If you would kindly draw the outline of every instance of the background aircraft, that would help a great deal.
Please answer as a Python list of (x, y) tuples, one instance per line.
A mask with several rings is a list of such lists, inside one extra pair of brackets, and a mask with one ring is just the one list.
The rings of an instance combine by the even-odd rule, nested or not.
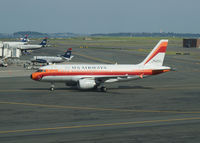
[(46, 46), (47, 42), (47, 38), (44, 38), (41, 43), (37, 45), (35, 44), (36, 45), (31, 44), (17, 45), (11, 46), (14, 48), (20, 49), (24, 54), (29, 53), (26, 51), (30, 50), (34, 50), (39, 49)]
[(67, 60), (68, 61), (72, 59), (74, 57), (70, 54), (72, 53), (72, 48), (69, 48), (65, 53), (64, 55), (58, 56), (34, 56), (32, 60), (31, 58), (31, 62), (36, 63), (45, 63), (50, 64), (55, 63), (59, 63), (63, 62)]
[(3, 44), (8, 44), (10, 48), (15, 48), (23, 50), (33, 50), (41, 48), (46, 46), (47, 44), (47, 38), (44, 38), (40, 44), (39, 45), (27, 44), (27, 42), (11, 42), (13, 41), (9, 42), (3, 42)]
[(139, 64), (135, 65), (121, 64), (117, 65), (117, 64), (112, 65), (106, 64), (100, 64), (102, 65), (94, 64), (76, 64), (70, 65), (72, 64), (64, 65), (50, 65), (42, 67), (36, 72), (31, 75), (32, 79), (37, 81), (50, 82), (51, 86), (50, 90), (54, 90), (54, 83), (57, 82), (64, 82), (66, 85), (71, 86), (76, 86), (80, 89), (91, 89), (96, 88), (100, 86), (101, 91), (106, 91), (106, 88), (102, 85), (105, 83), (110, 83), (120, 81), (124, 81), (142, 78), (167, 72), (171, 70), (171, 68), (169, 67), (163, 66), (163, 63), (167, 46), (168, 44), (168, 40), (161, 40), (150, 53), (145, 59), (144, 61)]
[(18, 45), (23, 45), (27, 44), (28, 40), (29, 42), (28, 38), (28, 35), (27, 36), (26, 34), (24, 38), (20, 38), (21, 41), (16, 41), (18, 42), (14, 41), (11, 41), (3, 42), (3, 44), (7, 44), (11, 47), (14, 47)]

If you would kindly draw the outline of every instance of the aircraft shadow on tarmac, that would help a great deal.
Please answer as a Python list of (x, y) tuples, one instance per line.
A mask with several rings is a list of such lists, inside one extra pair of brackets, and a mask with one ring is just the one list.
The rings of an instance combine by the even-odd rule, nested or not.
[[(21, 90), (33, 90), (38, 91), (36, 90), (41, 91), (49, 91), (49, 88), (40, 88), (36, 87), (38, 88), (21, 88)], [(58, 91), (61, 90), (73, 90), (74, 91), (79, 90), (77, 88), (73, 87), (69, 88), (55, 88), (55, 92), (57, 89)]]
[[(118, 86), (118, 89), (155, 89), (151, 87), (139, 86)], [(115, 89), (117, 88), (112, 88)]]
[[(111, 90), (122, 89), (120, 90), (129, 89), (143, 89), (150, 90), (155, 89), (151, 87), (139, 86), (119, 86), (117, 87), (110, 87), (109, 86), (108, 91)], [(77, 91), (77, 92), (81, 91), (86, 92), (84, 91), (91, 92), (95, 92), (99, 91), (96, 89), (84, 90), (80, 90), (76, 87), (68, 87), (64, 88), (55, 88), (55, 91), (60, 91), (64, 90), (73, 91)], [(20, 90), (31, 90), (35, 91), (33, 90), (38, 91), (36, 90), (41, 91), (49, 91), (49, 88), (40, 88), (36, 87), (38, 88), (23, 88)]]

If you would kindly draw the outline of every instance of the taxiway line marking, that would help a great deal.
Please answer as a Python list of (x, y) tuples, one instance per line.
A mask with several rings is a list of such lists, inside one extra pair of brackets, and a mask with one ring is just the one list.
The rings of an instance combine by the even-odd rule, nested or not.
[(98, 61), (106, 63), (113, 64), (115, 63), (107, 60), (106, 60), (98, 58), (85, 55), (75, 52), (72, 53), (75, 55), (82, 56), (83, 57), (97, 61)]
[(57, 105), (53, 105), (37, 104), (27, 103), (11, 102), (0, 102), (0, 104), (11, 104), (16, 105), (33, 106), (39, 107), (56, 108), (68, 109), (81, 110), (87, 110), (104, 111), (108, 111), (125, 112), (138, 112), (155, 113), (167, 113), (184, 114), (200, 114), (200, 111), (169, 111), (165, 110), (167, 111), (159, 110), (141, 110), (127, 109), (123, 109), (107, 108), (100, 108), (90, 107), (86, 107), (70, 106)]
[(80, 125), (74, 126), (66, 126), (60, 127), (44, 128), (27, 129), (12, 130), (0, 131), (0, 134), (6, 134), (11, 133), (24, 132), (41, 131), (56, 130), (67, 129), (84, 128), (101, 127), (115, 126), (126, 125), (137, 124), (154, 123), (170, 122), (181, 121), (198, 120), (200, 120), (200, 117), (194, 117), (190, 118), (183, 118), (173, 119), (157, 120), (138, 121), (126, 122), (111, 123), (99, 124)]

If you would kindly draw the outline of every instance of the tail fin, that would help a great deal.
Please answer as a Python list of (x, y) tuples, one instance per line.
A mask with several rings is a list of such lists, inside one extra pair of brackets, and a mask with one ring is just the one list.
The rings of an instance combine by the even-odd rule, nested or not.
[(28, 39), (28, 35), (25, 35), (24, 39), (23, 37), (21, 41), (22, 42), (28, 42), (29, 40)]
[(65, 58), (70, 59), (71, 57), (72, 48), (69, 48), (65, 53), (63, 56)]
[(47, 45), (47, 39), (49, 38), (45, 37), (47, 38), (44, 38), (40, 44), (40, 45), (44, 46), (43, 47)]
[(145, 59), (142, 63), (139, 64), (144, 65), (151, 65), (162, 66), (163, 64), (164, 59), (166, 50), (167, 49), (168, 41), (169, 40), (160, 40), (159, 42), (150, 53)]

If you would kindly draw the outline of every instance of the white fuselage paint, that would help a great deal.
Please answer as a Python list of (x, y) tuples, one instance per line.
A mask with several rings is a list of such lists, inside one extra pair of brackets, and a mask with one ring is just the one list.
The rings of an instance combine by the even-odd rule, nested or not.
[[(70, 74), (68, 75), (55, 75), (57, 74), (50, 76), (45, 76), (39, 81), (50, 82), (64, 82), (71, 81), (76, 82), (81, 79), (84, 78), (92, 79), (99, 78), (107, 78), (109, 79), (104, 82), (113, 82), (118, 81), (131, 80), (141, 78), (139, 75), (132, 75), (131, 72), (136, 72), (139, 70), (146, 70), (150, 69), (159, 70), (161, 69), (161, 67), (144, 66), (140, 65), (110, 65), (106, 64), (98, 65), (93, 65), (89, 64), (81, 65), (75, 64), (77, 65), (51, 65), (42, 67), (41, 69), (46, 70), (50, 70), (59, 69), (58, 72), (63, 73), (61, 72), (66, 72)], [(70, 75), (73, 73), (77, 73), (75, 72), (85, 73), (82, 75)], [(121, 74), (112, 74), (116, 72), (124, 72)], [(168, 67), (162, 67), (163, 70), (164, 69), (171, 69)], [(110, 73), (109, 75), (104, 75), (105, 72)], [(142, 77), (146, 77), (149, 75), (145, 75)], [(98, 73), (94, 75), (92, 73)], [(87, 75), (84, 74), (87, 73)], [(111, 79), (108, 78), (110, 77)], [(99, 72), (99, 76), (98, 74)]]
[(41, 60), (41, 59), (46, 61), (50, 63), (63, 62), (64, 61), (62, 57), (48, 56), (35, 56), (34, 55), (33, 60), (37, 61), (35, 60)]

